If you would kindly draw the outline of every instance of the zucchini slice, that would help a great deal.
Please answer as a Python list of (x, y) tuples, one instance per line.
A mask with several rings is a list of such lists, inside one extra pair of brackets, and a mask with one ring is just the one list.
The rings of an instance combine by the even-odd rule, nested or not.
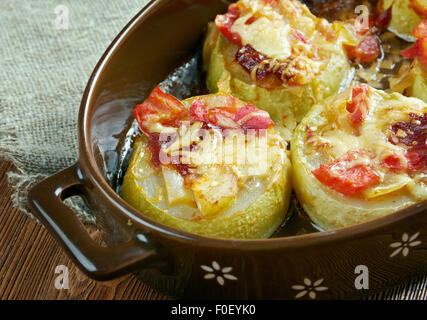
[(423, 200), (427, 199), (427, 150), (426, 146), (427, 104), (417, 98), (409, 98), (397, 93), (389, 94), (372, 88), (365, 84), (353, 87), (314, 106), (298, 126), (291, 144), (294, 190), (304, 209), (315, 223), (323, 229), (331, 229), (356, 224), (397, 211)]

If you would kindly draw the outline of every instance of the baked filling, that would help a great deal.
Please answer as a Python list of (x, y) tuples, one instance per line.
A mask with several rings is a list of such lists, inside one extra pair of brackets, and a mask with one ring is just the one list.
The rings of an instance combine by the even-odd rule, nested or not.
[(333, 101), (329, 101), (336, 108), (336, 112), (326, 112), (319, 114), (316, 118), (316, 124), (306, 127), (306, 138), (307, 145), (304, 152), (313, 175), (326, 187), (346, 196), (364, 199), (378, 199), (382, 197), (399, 193), (419, 201), (427, 198), (427, 177), (425, 173), (427, 166), (427, 109), (423, 101), (415, 100), (409, 105), (405, 100), (401, 101), (395, 97), (386, 98), (366, 85), (362, 84), (337, 96)]
[(265, 87), (279, 87), (300, 86), (310, 83), (325, 68), (330, 58), (330, 47), (340, 46), (341, 42), (337, 35), (337, 27), (323, 19), (318, 18), (311, 14), (307, 7), (296, 0), (241, 0), (230, 6), (226, 14), (217, 16), (215, 22), (217, 27), (224, 37), (234, 44), (231, 56), (250, 76), (252, 81)]
[(181, 102), (170, 95), (164, 93), (156, 87), (146, 101), (135, 108), (134, 113), (145, 139), (138, 149), (138, 164), (131, 169), (152, 203), (174, 216), (193, 221), (199, 221), (232, 214), (247, 207), (264, 193), (282, 174), (286, 159), (286, 145), (274, 128), (268, 113), (257, 108), (250, 103), (244, 103), (240, 100), (228, 95), (222, 94), (203, 96)]

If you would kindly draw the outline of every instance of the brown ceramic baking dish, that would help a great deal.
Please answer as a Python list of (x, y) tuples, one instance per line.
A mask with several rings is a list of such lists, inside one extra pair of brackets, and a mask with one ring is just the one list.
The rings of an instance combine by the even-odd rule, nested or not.
[[(217, 13), (225, 11), (228, 3), (221, 0), (158, 0), (150, 3), (130, 22), (114, 41), (100, 60), (89, 81), (81, 103), (78, 127), (80, 157), (78, 163), (46, 179), (32, 189), (29, 195), (30, 209), (44, 224), (83, 271), (92, 278), (100, 280), (110, 279), (131, 272), (157, 290), (170, 296), (193, 298), (229, 298), (320, 299), (352, 298), (366, 295), (427, 271), (427, 201), (391, 215), (358, 225), (330, 231), (288, 236), (280, 235), (270, 239), (256, 240), (227, 240), (199, 236), (172, 229), (143, 216), (121, 199), (115, 190), (113, 177), (121, 162), (120, 150), (123, 146), (125, 127), (130, 128), (132, 121), (131, 112), (136, 103), (142, 101), (156, 84), (161, 81), (197, 49), (207, 24)], [(62, 202), (67, 198), (75, 195), (81, 196), (96, 215), (98, 225), (109, 247), (101, 247), (92, 240), (75, 214)], [(369, 289), (357, 289), (359, 270), (369, 270)]]

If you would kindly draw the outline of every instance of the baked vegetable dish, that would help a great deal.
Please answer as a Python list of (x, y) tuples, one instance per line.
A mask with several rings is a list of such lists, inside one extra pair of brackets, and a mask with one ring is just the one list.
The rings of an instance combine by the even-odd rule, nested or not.
[(204, 56), (207, 73), (207, 87), (212, 92), (227, 92), (252, 103), (269, 112), (273, 120), (284, 127), (285, 138), (289, 139), (292, 131), (312, 105), (326, 97), (336, 93), (348, 84), (352, 71), (342, 44), (355, 45), (355, 40), (350, 29), (338, 23), (331, 24), (327, 20), (315, 17), (299, 0), (241, 0), (230, 6), (226, 14), (217, 16), (214, 23), (210, 24), (204, 48)]
[(262, 238), (269, 237), (284, 219), (289, 205), (291, 189), (290, 176), (290, 162), (287, 155), (286, 144), (277, 131), (267, 112), (260, 110), (250, 103), (245, 103), (238, 99), (226, 94), (215, 94), (191, 98), (181, 102), (170, 95), (164, 93), (156, 87), (146, 101), (136, 107), (134, 112), (140, 128), (144, 135), (135, 142), (133, 155), (122, 185), (122, 197), (145, 215), (165, 224), (182, 230), (204, 235), (229, 238)]
[(292, 160), (294, 168), (293, 175), (295, 191), (305, 211), (316, 224), (325, 229), (337, 228), (362, 222), (394, 212), (423, 200), (427, 199), (427, 178), (426, 174), (427, 164), (427, 104), (418, 99), (405, 97), (398, 93), (389, 94), (372, 88), (365, 84), (350, 88), (338, 95), (327, 99), (314, 107), (298, 126), (292, 142)]
[[(306, 5), (297, 0), (240, 0), (229, 5), (227, 13), (218, 15), (208, 26), (202, 53), (207, 88), (210, 94), (179, 100), (156, 87), (145, 101), (133, 110), (142, 135), (134, 142), (134, 151), (121, 188), (121, 196), (143, 214), (159, 222), (184, 231), (215, 237), (249, 239), (270, 237), (292, 213), (303, 216), (313, 229), (332, 229), (360, 223), (395, 212), (427, 199), (427, 4), (425, 0), (387, 0), (362, 2), (370, 13), (365, 20), (353, 15), (357, 2), (312, 0), (312, 14)], [(293, 209), (289, 210), (293, 188), (294, 194)]]

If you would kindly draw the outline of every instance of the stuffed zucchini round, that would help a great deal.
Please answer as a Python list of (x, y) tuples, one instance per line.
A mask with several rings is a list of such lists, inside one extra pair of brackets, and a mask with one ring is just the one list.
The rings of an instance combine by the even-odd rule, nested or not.
[(155, 88), (147, 100), (135, 108), (134, 113), (143, 134), (134, 144), (134, 151), (122, 185), (121, 196), (143, 214), (159, 222), (187, 232), (216, 237), (248, 239), (269, 237), (284, 220), (290, 201), (291, 188), (290, 177), (290, 161), (287, 155), (286, 144), (276, 130), (268, 113), (229, 95), (217, 94), (195, 97), (182, 101), (162, 92), (159, 88)]
[(427, 103), (427, 66), (422, 63), (420, 59), (416, 58), (411, 64), (406, 64), (401, 67), (396, 77), (390, 79), (390, 86), (393, 91), (401, 93), (407, 96), (414, 97), (422, 100)]
[(294, 188), (297, 196), (306, 212), (317, 225), (324, 229), (329, 229), (347, 226), (373, 219), (402, 209), (427, 198), (427, 104), (418, 99), (405, 97), (398, 93), (389, 94), (372, 88), (364, 83), (356, 87), (352, 87), (340, 94), (326, 99), (311, 110), (298, 126), (291, 144)]
[(413, 59), (412, 64), (407, 61), (404, 62), (399, 70), (398, 74), (394, 78), (390, 79), (390, 86), (393, 91), (399, 92), (409, 96), (415, 97), (420, 99), (427, 103), (427, 20), (420, 23), (413, 29), (412, 33), (417, 40), (414, 45), (401, 52), (406, 58)]
[(414, 27), (422, 21), (427, 19), (427, 0), (380, 0), (378, 3), (379, 11), (384, 11), (391, 7), (391, 18), (390, 22), (388, 26), (388, 30), (389, 30), (401, 38), (408, 41), (415, 41), (416, 39), (411, 33)]
[(290, 139), (292, 130), (314, 103), (345, 88), (351, 79), (352, 71), (343, 47), (344, 42), (350, 45), (356, 45), (350, 31), (338, 23), (330, 24), (327, 20), (318, 18), (311, 14), (308, 8), (297, 0), (241, 0), (234, 4), (231, 4), (227, 13), (216, 17), (215, 23), (210, 23), (204, 46), (204, 59), (207, 72), (207, 85), (210, 92), (228, 92), (269, 112), (276, 124), (283, 125), (286, 139)]

